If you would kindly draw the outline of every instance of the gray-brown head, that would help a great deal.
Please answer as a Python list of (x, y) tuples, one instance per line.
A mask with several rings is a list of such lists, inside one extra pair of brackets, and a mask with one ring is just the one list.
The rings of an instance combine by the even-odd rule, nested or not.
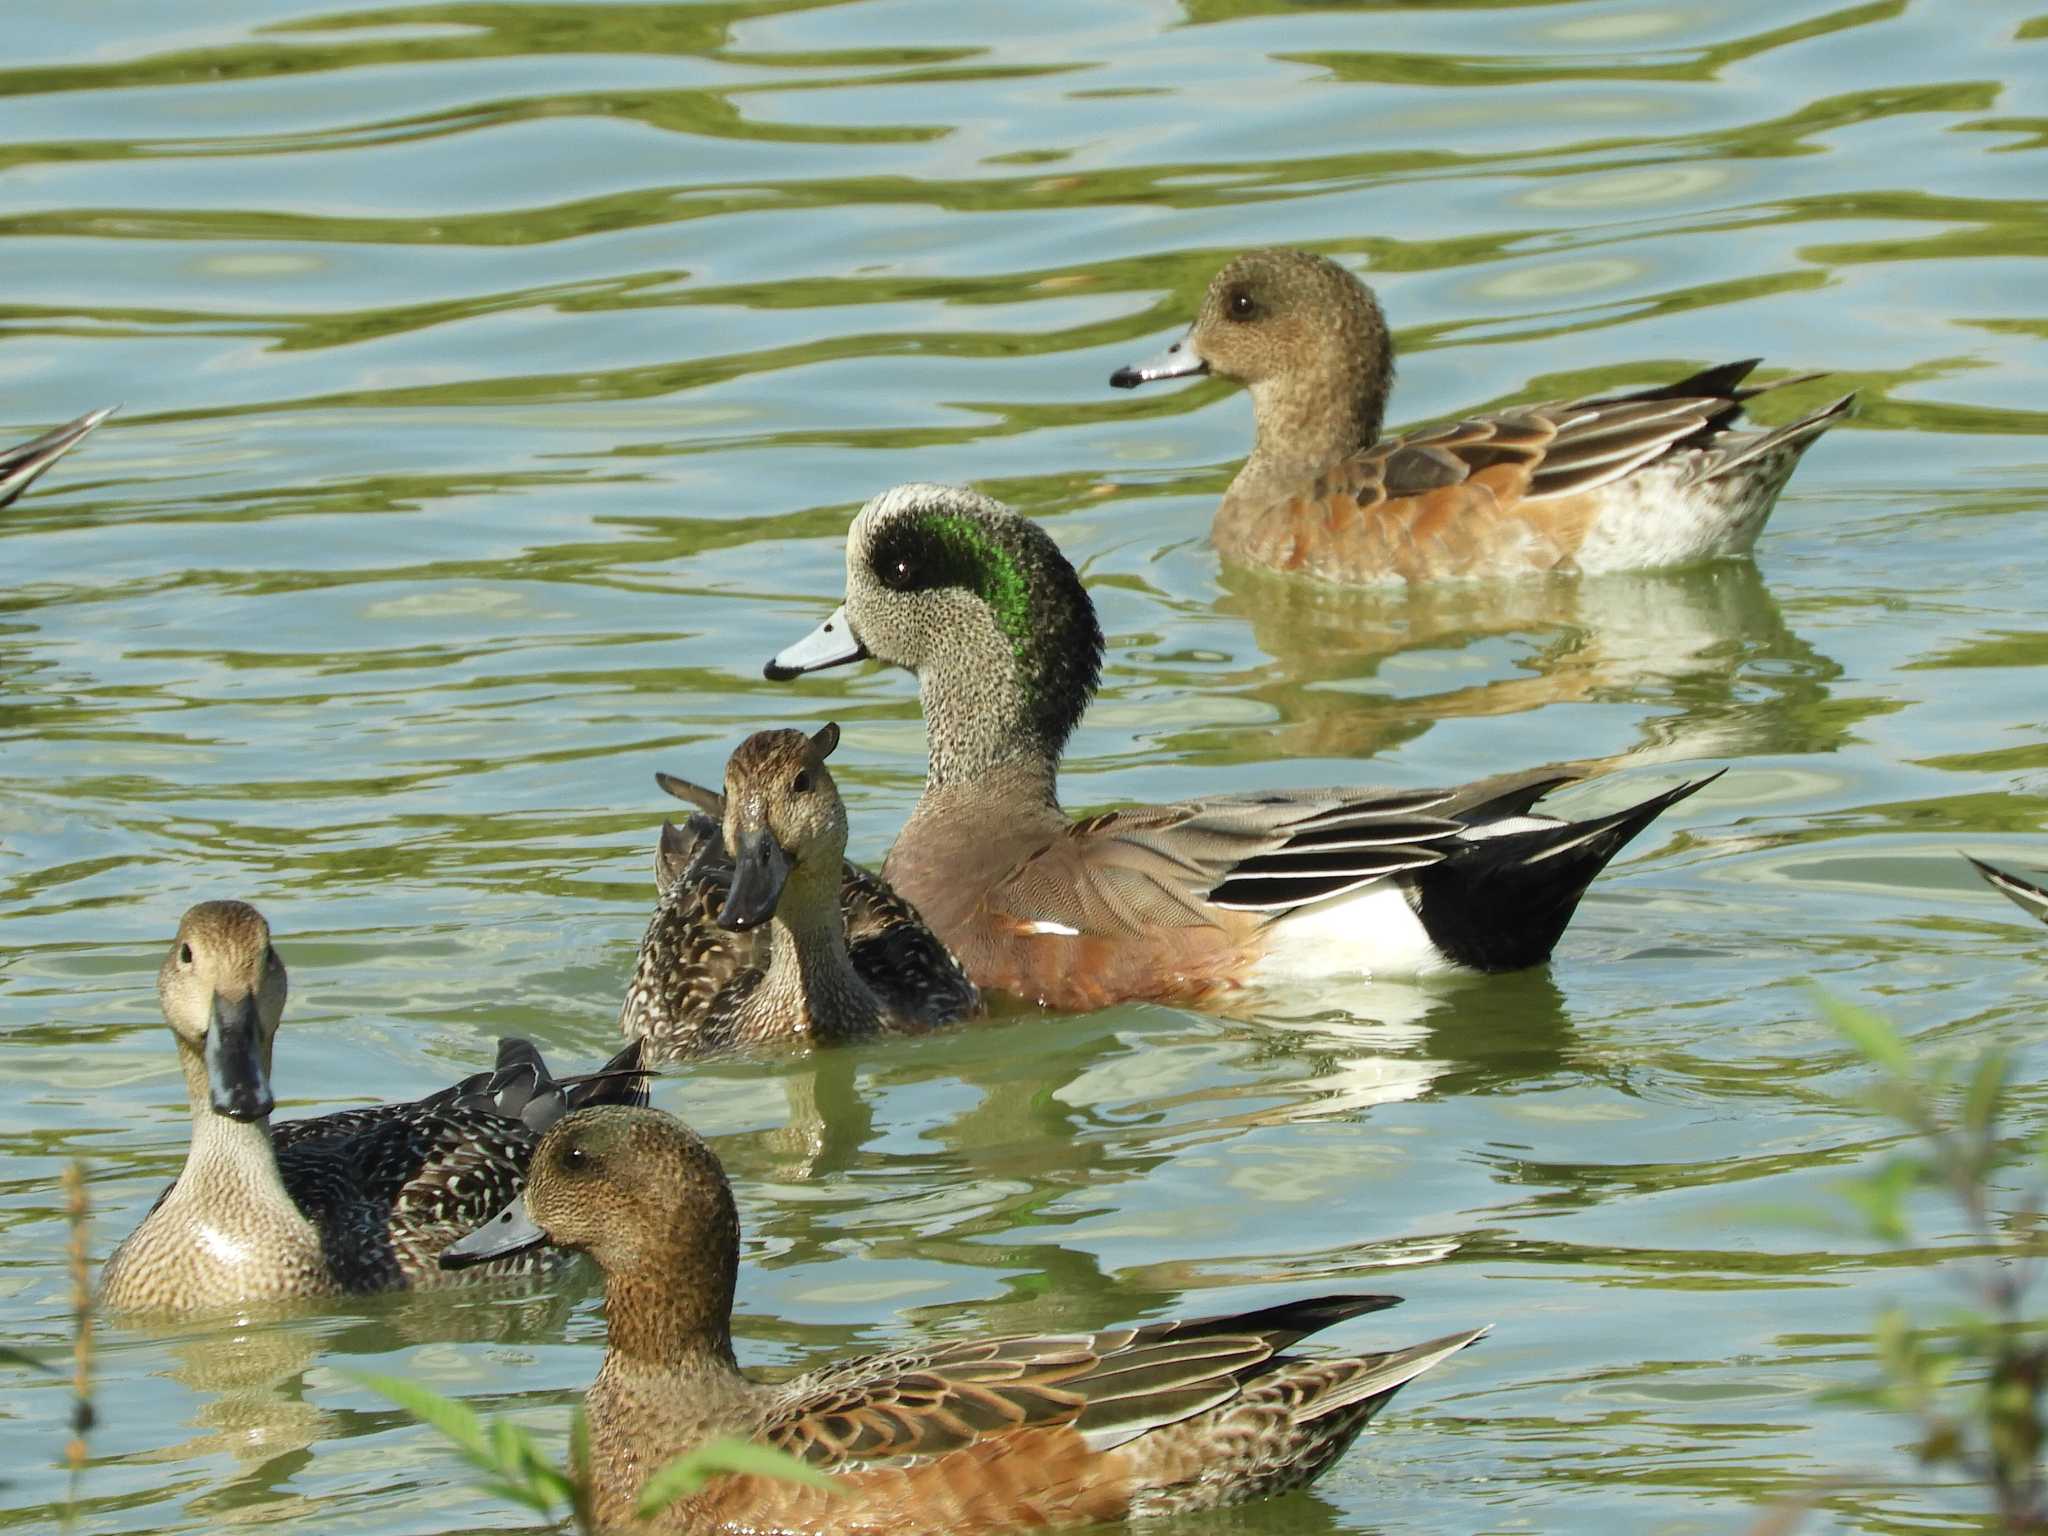
[(735, 750), (727, 763), (723, 812), (723, 835), (734, 864), (733, 884), (718, 920), (722, 927), (744, 931), (765, 922), (776, 912), (784, 891), (792, 885), (835, 911), (848, 832), (844, 806), (825, 761), (840, 740), (837, 723), (828, 723), (811, 736), (792, 729), (754, 733)]
[(923, 694), (935, 782), (971, 773), (1019, 752), (1056, 760), (1096, 688), (1104, 646), (1100, 626), (1080, 578), (1045, 529), (1000, 503), (963, 487), (907, 483), (876, 496), (863, 507), (848, 531), (846, 601), (809, 636), (779, 653), (765, 670), (775, 680), (871, 657), (915, 672)]
[[(1109, 382), (1124, 389), (1163, 379), (1207, 373), (1242, 382), (1252, 391), (1262, 434), (1318, 409), (1343, 417), (1344, 452), (1365, 446), (1377, 439), (1393, 374), (1392, 350), (1382, 311), (1368, 286), (1330, 259), (1297, 249), (1274, 248), (1248, 252), (1231, 260), (1210, 283), (1197, 319), (1185, 337), (1146, 363), (1117, 370)], [(1262, 442), (1260, 451), (1277, 452), (1279, 446)]]
[(695, 1308), (707, 1319), (729, 1320), (739, 1245), (738, 1215), (722, 1165), (706, 1143), (673, 1116), (645, 1107), (601, 1106), (574, 1111), (556, 1123), (541, 1139), (529, 1165), (525, 1192), (485, 1225), (444, 1250), (440, 1263), (454, 1269), (508, 1255), (547, 1242), (589, 1254), (610, 1281), (649, 1282), (691, 1292)]
[(262, 1120), (275, 1107), (270, 1085), (272, 1046), (287, 996), (286, 969), (272, 946), (268, 923), (254, 907), (241, 901), (210, 901), (194, 906), (185, 913), (158, 973), (158, 992), (164, 1018), (177, 1039), (196, 1107), (202, 1085), (213, 1112), (241, 1121)]

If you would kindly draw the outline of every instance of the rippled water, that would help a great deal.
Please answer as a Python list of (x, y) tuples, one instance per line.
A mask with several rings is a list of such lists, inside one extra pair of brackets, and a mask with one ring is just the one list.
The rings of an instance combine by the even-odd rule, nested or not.
[[(1102, 602), (1111, 661), (1066, 780), (1074, 806), (1260, 784), (1451, 781), (1562, 757), (1620, 769), (1564, 803), (1604, 809), (1713, 765), (1729, 775), (1667, 816), (1599, 883), (1549, 970), (1460, 987), (1257, 999), (1223, 1019), (1154, 1008), (1007, 1022), (822, 1057), (729, 1062), (661, 1083), (657, 1099), (712, 1135), (736, 1176), (749, 1244), (740, 1349), (762, 1365), (976, 1328), (1086, 1327), (1339, 1285), (1410, 1298), (1332, 1342), (1416, 1338), (1491, 1319), (1497, 1335), (1411, 1389), (1318, 1490), (1191, 1529), (1732, 1532), (1813, 1473), (1846, 1478), (1809, 1529), (1946, 1530), (1972, 1505), (1911, 1469), (1904, 1425), (1813, 1400), (1868, 1370), (1867, 1321), (1888, 1300), (1939, 1307), (1945, 1216), (1902, 1253), (1760, 1213), (1811, 1204), (1888, 1144), (1888, 1128), (1837, 1102), (1861, 1077), (1816, 1013), (1809, 981), (1879, 1007), (1927, 1046), (2014, 1048), (2032, 1085), (2048, 935), (1978, 883), (1957, 848), (2048, 864), (2043, 375), (2048, 13), (2013, 4), (1062, 4), (205, 6), (127, 2), (16, 15), (0, 77), (0, 411), (9, 441), (106, 402), (124, 411), (0, 521), (0, 1027), (12, 1089), (0, 1111), (0, 1337), (61, 1352), (68, 1335), (58, 1170), (90, 1158), (104, 1254), (180, 1163), (186, 1115), (149, 977), (188, 902), (243, 894), (273, 919), (295, 983), (277, 1085), (290, 1110), (411, 1095), (484, 1059), (497, 1032), (528, 1032), (570, 1064), (608, 1053), (623, 974), (650, 900), (656, 766), (708, 780), (748, 729), (838, 718), (856, 854), (878, 857), (916, 796), (923, 742), (909, 680), (873, 669), (779, 687), (758, 666), (836, 600), (846, 517), (901, 479), (971, 480), (1048, 521)], [(1168, 338), (1228, 252), (1271, 241), (1313, 246), (1369, 273), (1400, 332), (1399, 422), (1515, 398), (1642, 382), (1751, 352), (1835, 377), (1766, 402), (1774, 419), (1854, 386), (1862, 413), (1815, 448), (1748, 564), (1659, 577), (1347, 598), (1219, 571), (1203, 540), (1209, 506), (1250, 438), (1247, 401), (1218, 384), (1113, 396), (1106, 374)], [(337, 1374), (391, 1367), (556, 1432), (602, 1349), (594, 1299), (369, 1304), (264, 1330), (108, 1331), (81, 1530), (331, 1529), (397, 1533), (514, 1525), (438, 1440)], [(61, 1383), (6, 1374), (0, 1525), (46, 1524), (63, 1495)]]

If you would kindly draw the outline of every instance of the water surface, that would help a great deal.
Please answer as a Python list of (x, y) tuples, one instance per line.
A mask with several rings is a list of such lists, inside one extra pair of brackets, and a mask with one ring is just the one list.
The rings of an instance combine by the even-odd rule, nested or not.
[[(289, 1112), (417, 1094), (523, 1031), (568, 1065), (608, 1054), (624, 972), (650, 902), (658, 766), (706, 781), (749, 729), (838, 719), (856, 855), (878, 858), (915, 799), (924, 745), (910, 680), (868, 668), (773, 686), (759, 665), (836, 601), (851, 510), (898, 480), (972, 481), (1043, 519), (1093, 583), (1111, 646), (1102, 697), (1076, 738), (1065, 793), (1075, 808), (1265, 784), (1448, 782), (1560, 758), (1616, 770), (1559, 803), (1593, 813), (1723, 764), (1728, 776), (1663, 818), (1599, 884), (1547, 970), (1474, 985), (1252, 997), (1223, 1018), (1156, 1008), (1003, 1020), (916, 1043), (718, 1065), (661, 1083), (657, 1099), (711, 1135), (735, 1176), (748, 1239), (740, 1350), (764, 1367), (972, 1329), (1081, 1328), (1330, 1288), (1395, 1290), (1407, 1304), (1332, 1336), (1363, 1348), (1494, 1320), (1497, 1334), (1406, 1393), (1318, 1489), (1190, 1530), (1742, 1532), (1759, 1504), (1823, 1474), (1843, 1479), (1810, 1530), (1949, 1530), (1974, 1506), (1914, 1471), (1903, 1424), (1814, 1400), (1870, 1370), (1867, 1323), (1886, 1301), (1941, 1308), (1956, 1221), (1932, 1205), (1904, 1251), (1759, 1213), (1813, 1205), (1891, 1146), (1891, 1128), (1841, 1101), (1862, 1075), (1816, 1014), (1812, 984), (1878, 1007), (1929, 1049), (2015, 1049), (2031, 1118), (2047, 934), (1977, 882), (1956, 849), (2048, 865), (2042, 251), (2048, 15), (2021, 4), (1168, 4), (152, 5), (130, 1), (16, 17), (0, 79), (0, 416), (16, 438), (105, 402), (124, 410), (0, 523), (0, 1023), (13, 1089), (0, 1113), (0, 1335), (60, 1352), (69, 1335), (59, 1168), (89, 1158), (104, 1254), (180, 1164), (186, 1114), (149, 978), (185, 905), (238, 894), (270, 915), (293, 976), (277, 1086)], [(1218, 568), (1202, 534), (1251, 428), (1246, 399), (1216, 383), (1112, 394), (1108, 372), (1168, 340), (1228, 253), (1276, 241), (1327, 251), (1376, 283), (1402, 347), (1394, 421), (1570, 391), (1646, 384), (1737, 355), (1834, 375), (1764, 402), (1773, 421), (1854, 387), (1862, 409), (1811, 453), (1749, 563), (1669, 575), (1393, 595), (1325, 593)], [(108, 1331), (80, 1530), (443, 1532), (531, 1523), (472, 1489), (452, 1450), (340, 1374), (391, 1368), (558, 1434), (602, 1347), (592, 1296), (338, 1309), (270, 1328)], [(1, 1524), (44, 1526), (63, 1495), (60, 1383), (8, 1374)]]

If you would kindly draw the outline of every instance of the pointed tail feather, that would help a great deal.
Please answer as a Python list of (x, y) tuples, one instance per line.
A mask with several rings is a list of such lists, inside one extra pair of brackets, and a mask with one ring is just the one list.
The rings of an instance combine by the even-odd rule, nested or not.
[(1489, 1324), (1380, 1355), (1363, 1358), (1364, 1369), (1304, 1406), (1300, 1416), (1307, 1421), (1372, 1400), (1367, 1419), (1403, 1386), (1491, 1332)]
[(1589, 884), (1621, 849), (1666, 810), (1718, 779), (1725, 769), (1699, 780), (1689, 781), (1621, 811), (1582, 822), (1556, 824), (1474, 838), (1441, 863), (1407, 877), (1418, 917), (1432, 942), (1455, 963), (1483, 972), (1518, 969), (1547, 961)]
[(11, 504), (46, 470), (76, 445), (118, 407), (107, 407), (90, 413), (23, 444), (0, 451), (0, 508)]
[(1704, 478), (1715, 479), (1754, 467), (1758, 461), (1780, 454), (1784, 455), (1783, 473), (1778, 479), (1788, 478), (1794, 465), (1813, 440), (1851, 411), (1857, 398), (1852, 391), (1807, 416), (1773, 430), (1719, 438)]
[(1968, 854), (1964, 855), (1986, 881), (2024, 910), (2041, 921), (2048, 922), (2048, 888), (2030, 882)]

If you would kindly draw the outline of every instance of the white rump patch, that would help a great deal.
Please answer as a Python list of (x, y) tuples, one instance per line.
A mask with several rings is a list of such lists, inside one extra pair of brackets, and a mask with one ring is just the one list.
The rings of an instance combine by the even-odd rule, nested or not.
[(1270, 928), (1267, 949), (1249, 979), (1265, 985), (1291, 978), (1322, 978), (1365, 975), (1422, 976), (1461, 973), (1467, 969), (1449, 960), (1430, 938), (1400, 888), (1392, 880), (1380, 880), (1352, 892), (1294, 909), (1277, 919)]

